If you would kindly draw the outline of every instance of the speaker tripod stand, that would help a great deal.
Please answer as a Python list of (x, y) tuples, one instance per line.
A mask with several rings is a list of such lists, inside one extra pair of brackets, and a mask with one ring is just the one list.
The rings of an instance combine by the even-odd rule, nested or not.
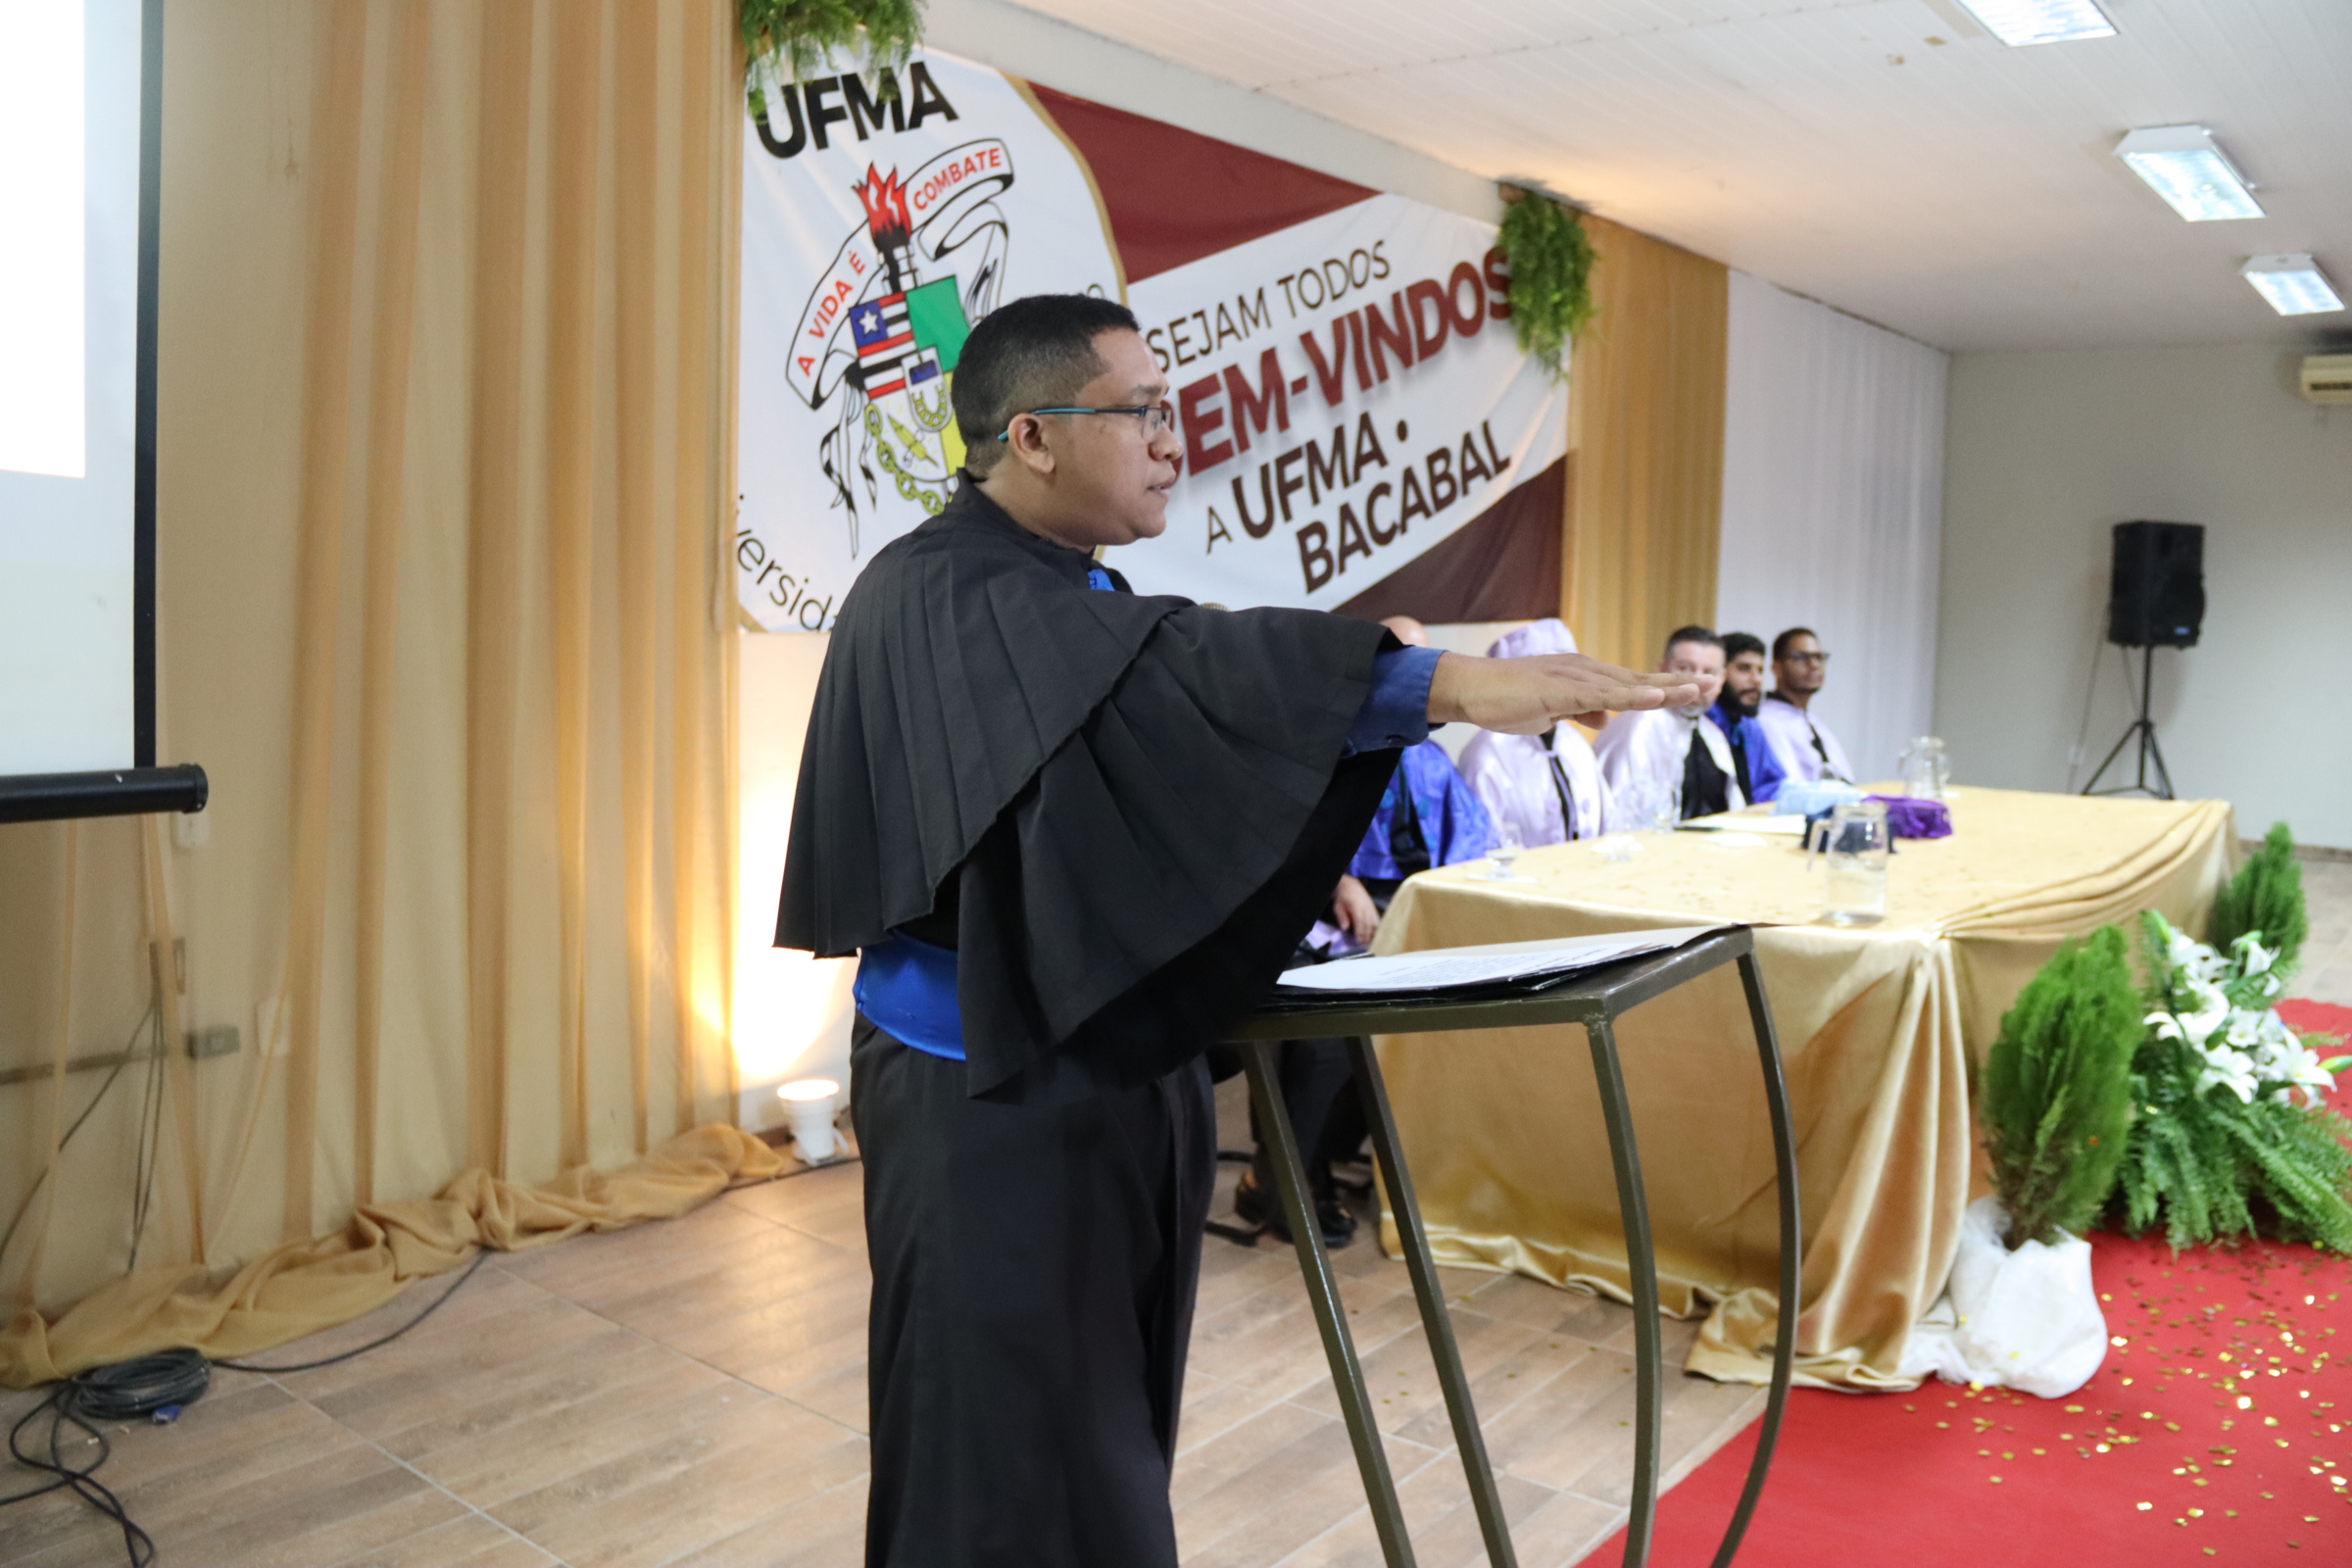
[[(2084, 796), (2107, 796), (2140, 792), (2165, 801), (2177, 798), (2160, 748), (2151, 714), (2153, 644), (2142, 644), (2143, 669), (2139, 688), (2137, 716), (2118, 741), (2081, 793)], [(2135, 782), (2101, 790), (2098, 786), (2101, 779), (2134, 739), (2137, 743)], [(2156, 782), (2150, 783), (2151, 764)]]

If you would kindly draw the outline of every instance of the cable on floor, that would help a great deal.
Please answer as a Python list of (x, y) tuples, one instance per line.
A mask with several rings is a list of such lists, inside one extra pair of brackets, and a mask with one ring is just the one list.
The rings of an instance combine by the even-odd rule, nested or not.
[(451, 1286), (414, 1318), (381, 1338), (347, 1351), (311, 1361), (284, 1365), (263, 1365), (234, 1360), (216, 1360), (213, 1365), (223, 1368), (262, 1374), (285, 1374), (313, 1370), (344, 1362), (391, 1343), (417, 1326), (447, 1302), (486, 1261), (491, 1252), (486, 1248), (478, 1250), (473, 1260)]
[[(83, 1372), (57, 1384), (43, 1402), (25, 1413), (9, 1432), (11, 1457), (25, 1468), (56, 1478), (41, 1485), (0, 1498), (0, 1507), (63, 1489), (72, 1491), (121, 1529), (130, 1568), (146, 1568), (157, 1557), (153, 1538), (130, 1518), (120, 1496), (94, 1477), (111, 1455), (111, 1445), (97, 1423), (164, 1413), (167, 1421), (203, 1395), (210, 1382), (211, 1365), (192, 1349), (175, 1349)], [(85, 1465), (69, 1460), (65, 1452), (66, 1428), (77, 1428), (97, 1451)], [(25, 1448), (25, 1433), (45, 1413), (52, 1416), (45, 1455)]]
[[(111, 1446), (97, 1424), (148, 1417), (167, 1425), (207, 1391), (215, 1367), (265, 1374), (282, 1374), (312, 1370), (347, 1361), (398, 1340), (437, 1311), (477, 1272), (490, 1254), (482, 1248), (457, 1280), (415, 1316), (388, 1334), (351, 1350), (308, 1362), (266, 1366), (237, 1360), (211, 1360), (192, 1348), (175, 1348), (82, 1372), (54, 1385), (47, 1398), (21, 1417), (9, 1434), (9, 1453), (19, 1464), (52, 1478), (43, 1484), (0, 1497), (0, 1507), (69, 1488), (121, 1529), (130, 1568), (147, 1568), (157, 1557), (154, 1540), (130, 1518), (121, 1497), (93, 1477), (111, 1455)], [(67, 1426), (78, 1428), (98, 1451), (86, 1465), (68, 1461), (65, 1450)], [(44, 1459), (38, 1446), (28, 1450), (24, 1440), (28, 1429), (45, 1413), (52, 1418)]]

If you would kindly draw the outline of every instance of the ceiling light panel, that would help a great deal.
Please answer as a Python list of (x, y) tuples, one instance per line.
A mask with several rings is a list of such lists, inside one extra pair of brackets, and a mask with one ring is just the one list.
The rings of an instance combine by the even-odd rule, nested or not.
[(2137, 129), (2127, 134), (2115, 148), (2118, 156), (2187, 221), (2256, 219), (2266, 216), (2246, 181), (2215, 143), (2207, 127), (2193, 124)]
[(2308, 253), (2256, 256), (2246, 263), (2240, 271), (2279, 316), (2298, 316), (2343, 312), (2345, 302)]
[(2094, 0), (1959, 0), (1960, 4), (2005, 44), (2014, 47), (2116, 36), (2117, 30)]

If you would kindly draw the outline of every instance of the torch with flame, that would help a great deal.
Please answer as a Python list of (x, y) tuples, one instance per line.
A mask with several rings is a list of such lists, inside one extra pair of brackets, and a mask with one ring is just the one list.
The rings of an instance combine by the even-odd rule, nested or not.
[(869, 164), (867, 175), (856, 188), (866, 208), (871, 241), (882, 257), (888, 271), (891, 292), (904, 292), (908, 280), (902, 276), (903, 255), (911, 239), (911, 222), (905, 186), (901, 183), (896, 169), (884, 175)]

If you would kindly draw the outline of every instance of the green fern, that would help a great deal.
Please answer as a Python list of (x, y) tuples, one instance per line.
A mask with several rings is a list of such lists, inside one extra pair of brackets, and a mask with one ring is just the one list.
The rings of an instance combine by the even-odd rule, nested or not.
[[(837, 53), (860, 52), (876, 67), (903, 68), (923, 36), (922, 0), (738, 0), (739, 22), (755, 113), (764, 113), (757, 80), (761, 64), (771, 64), (786, 79), (799, 79), (813, 73)], [(882, 83), (885, 94), (895, 90), (895, 74)]]
[(1527, 192), (1508, 206), (1498, 237), (1510, 270), (1509, 302), (1513, 328), (1520, 348), (1558, 377), (1571, 339), (1589, 325), (1595, 313), (1590, 282), (1596, 256), (1579, 214), (1539, 193)]
[[(2162, 1216), (2168, 1240), (2175, 1249), (2251, 1237), (2268, 1227), (2280, 1237), (2352, 1252), (2352, 1123), (2330, 1109), (2262, 1099), (2247, 1104), (2222, 1090), (2206, 1096), (2178, 1093), (2177, 1084), (2195, 1082), (2193, 1067), (2183, 1079), (2175, 1069), (2135, 1073), (2143, 1098), (2121, 1177), (2125, 1229), (2142, 1235)], [(2262, 1226), (2256, 1200), (2268, 1209), (2272, 1225)], [(2167, 1051), (2185, 1049), (2173, 1042), (2156, 1042)]]
[(1982, 1104), (1993, 1184), (2010, 1219), (2008, 1240), (2012, 1249), (2031, 1239), (2052, 1245), (2065, 1233), (2081, 1234), (2106, 1202), (2127, 1152), (2132, 1106), (2131, 1072), (2133, 1051), (2146, 1030), (2122, 929), (2108, 925), (2083, 941), (2066, 943), (2018, 996), (1986, 1059)]
[(2277, 968), (2282, 975), (2296, 960), (2310, 929), (2301, 870), (2289, 826), (2282, 822), (2273, 825), (2262, 846), (2217, 895), (2210, 923), (2210, 944), (2225, 955), (2239, 937), (2258, 933), (2264, 947), (2278, 953)]

